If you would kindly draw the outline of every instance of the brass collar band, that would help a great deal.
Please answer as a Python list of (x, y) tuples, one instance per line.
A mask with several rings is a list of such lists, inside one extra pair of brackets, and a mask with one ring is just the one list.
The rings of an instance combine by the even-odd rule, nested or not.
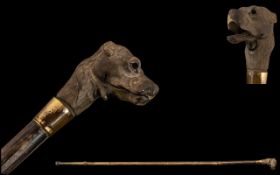
[(53, 134), (61, 128), (71, 120), (73, 119), (75, 115), (74, 114), (69, 107), (66, 107), (61, 101), (54, 97), (49, 102), (33, 119), (46, 133), (49, 136), (53, 135)]
[(247, 84), (266, 84), (267, 82), (268, 73), (267, 72), (263, 72), (251, 70), (247, 70)]

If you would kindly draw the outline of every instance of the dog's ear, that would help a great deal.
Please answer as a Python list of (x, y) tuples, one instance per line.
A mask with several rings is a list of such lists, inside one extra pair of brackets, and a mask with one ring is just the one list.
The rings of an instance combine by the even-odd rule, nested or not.
[(264, 12), (265, 18), (266, 16), (269, 21), (269, 22), (273, 23), (271, 24), (277, 23), (277, 15), (275, 13), (264, 7), (263, 6), (264, 10), (265, 14)]
[(103, 44), (103, 50), (106, 56), (110, 57), (111, 56), (115, 53), (114, 52), (116, 44), (114, 42), (110, 41), (109, 41)]
[(277, 15), (275, 13), (271, 12), (271, 17), (270, 15), (271, 19), (272, 24), (273, 23), (277, 23)]

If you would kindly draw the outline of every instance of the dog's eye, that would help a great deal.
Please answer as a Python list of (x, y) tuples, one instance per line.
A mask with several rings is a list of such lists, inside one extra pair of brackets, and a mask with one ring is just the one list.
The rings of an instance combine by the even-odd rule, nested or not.
[(252, 9), (251, 12), (251, 14), (255, 15), (257, 13), (255, 9)]
[(139, 73), (140, 65), (140, 63), (136, 62), (130, 62), (129, 64), (129, 68), (131, 72), (138, 73)]
[(132, 68), (134, 69), (138, 69), (139, 68), (139, 64), (135, 62), (134, 63), (130, 63)]

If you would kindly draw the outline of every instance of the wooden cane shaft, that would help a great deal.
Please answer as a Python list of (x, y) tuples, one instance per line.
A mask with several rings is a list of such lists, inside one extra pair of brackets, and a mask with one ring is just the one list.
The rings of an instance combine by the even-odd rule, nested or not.
[(30, 123), (23, 128), (16, 136), (1, 149), (1, 174), (9, 174), (46, 140), (71, 120), (74, 116), (70, 109), (65, 106), (61, 101), (56, 98), (53, 98), (33, 119)]
[(48, 138), (47, 134), (38, 126), (36, 122), (32, 121), (24, 127), (16, 136), (1, 149), (1, 173), (4, 174), (8, 174), (12, 171), (22, 162), (38, 147)]

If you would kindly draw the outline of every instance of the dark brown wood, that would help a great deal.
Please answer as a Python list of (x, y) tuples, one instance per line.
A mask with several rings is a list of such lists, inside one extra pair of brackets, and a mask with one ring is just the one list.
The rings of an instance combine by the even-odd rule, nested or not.
[(8, 174), (13, 171), (16, 167), (28, 157), (32, 152), (34, 150), (47, 139), (47, 135), (33, 120), (28, 124), (7, 144), (1, 149), (1, 173), (4, 174)]
[(275, 45), (273, 29), (274, 25), (277, 21), (277, 17), (276, 14), (268, 10), (267, 8), (258, 6), (252, 6), (248, 7), (242, 7), (238, 9), (231, 9), (228, 14), (228, 29), (236, 33), (227, 37), (228, 41), (233, 44), (237, 44), (241, 42), (246, 42), (245, 52), (247, 71), (251, 73), (251, 76), (247, 76), (248, 83), (252, 84), (257, 83), (261, 83), (260, 79), (263, 77), (262, 73), (266, 73), (268, 70), (270, 58), (271, 53)]
[(24, 128), (10, 141), (1, 149), (1, 174), (8, 174), (11, 172), (22, 162), (34, 151), (49, 137), (71, 120), (74, 116), (72, 112), (60, 101), (56, 98), (53, 98), (33, 119), (28, 125)]

